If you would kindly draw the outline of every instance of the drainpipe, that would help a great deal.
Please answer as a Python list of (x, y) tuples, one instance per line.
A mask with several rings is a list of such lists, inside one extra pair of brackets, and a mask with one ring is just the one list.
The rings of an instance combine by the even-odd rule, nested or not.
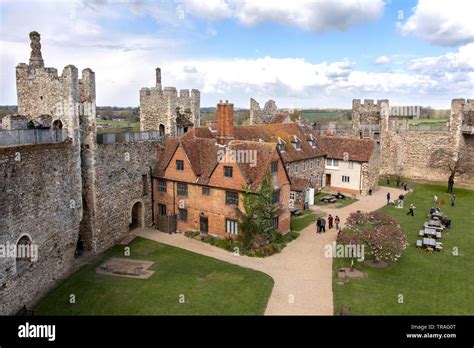
[(152, 168), (150, 165), (149, 170), (149, 171), (151, 186), (151, 204), (152, 222), (152, 226), (155, 226), (155, 222), (154, 205), (154, 178), (152, 172)]
[(361, 196), (361, 192), (362, 178), (362, 162), (360, 162), (360, 171), (359, 186), (359, 193)]

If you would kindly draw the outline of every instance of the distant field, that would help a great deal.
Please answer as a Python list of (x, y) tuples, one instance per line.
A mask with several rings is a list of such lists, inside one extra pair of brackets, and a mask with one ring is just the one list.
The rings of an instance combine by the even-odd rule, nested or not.
[(347, 111), (328, 111), (320, 110), (322, 111), (316, 110), (302, 110), (301, 114), (303, 118), (310, 122), (320, 121), (321, 122), (342, 121), (346, 113), (347, 115)]
[(420, 119), (410, 120), (409, 123), (413, 125), (438, 125), (442, 126), (446, 124), (449, 120), (449, 118), (439, 118), (435, 119)]
[(139, 132), (140, 130), (140, 122), (138, 121), (133, 122), (125, 121), (113, 121), (101, 120), (97, 120), (96, 122), (97, 126), (102, 125), (110, 125), (113, 127), (109, 128), (97, 128), (97, 132), (98, 134), (109, 133), (132, 132)]

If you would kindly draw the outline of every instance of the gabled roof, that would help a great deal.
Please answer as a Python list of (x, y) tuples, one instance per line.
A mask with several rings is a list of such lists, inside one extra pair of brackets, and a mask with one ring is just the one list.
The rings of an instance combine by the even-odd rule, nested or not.
[[(315, 149), (305, 140), (312, 134), (317, 139), (316, 135), (310, 127), (303, 123), (294, 122), (286, 124), (266, 124), (247, 126), (233, 126), (233, 135), (236, 140), (258, 141), (261, 139), (266, 142), (277, 144), (280, 137), (287, 145), (281, 153), (284, 162), (286, 163), (306, 159), (322, 156), (326, 154), (318, 147), (318, 143)], [(184, 137), (208, 138), (215, 138), (216, 132), (210, 132), (208, 127), (195, 127), (187, 133)], [(295, 136), (301, 140), (301, 150), (296, 150), (291, 144)]]
[[(281, 124), (285, 122), (290, 116), (286, 114), (277, 114), (273, 116), (270, 122), (272, 124)], [(289, 121), (291, 122), (291, 118)]]
[(202, 138), (190, 137), (188, 132), (185, 136), (178, 138), (171, 138), (165, 143), (165, 147), (153, 171), (154, 177), (169, 179), (165, 175), (166, 170), (178, 147), (181, 146), (190, 162), (191, 167), (194, 173), (198, 178), (196, 184), (208, 185), (214, 170), (218, 164), (218, 151), (227, 149), (232, 150), (252, 150), (256, 151), (256, 162), (254, 167), (250, 162), (242, 163), (236, 163), (243, 176), (246, 184), (253, 190), (257, 189), (271, 169), (271, 162), (274, 155), (277, 152), (275, 144), (265, 142), (251, 141), (233, 140), (225, 147), (218, 145), (215, 139), (211, 138)]
[(328, 158), (344, 159), (344, 153), (347, 153), (350, 161), (367, 162), (369, 161), (375, 149), (376, 142), (368, 139), (352, 139), (348, 138), (317, 136), (317, 144), (326, 152)]
[(292, 176), (290, 176), (291, 187), (290, 185), (291, 192), (292, 191), (296, 191), (301, 192), (305, 190), (306, 188), (311, 187), (311, 183), (309, 179), (308, 178), (304, 178)]

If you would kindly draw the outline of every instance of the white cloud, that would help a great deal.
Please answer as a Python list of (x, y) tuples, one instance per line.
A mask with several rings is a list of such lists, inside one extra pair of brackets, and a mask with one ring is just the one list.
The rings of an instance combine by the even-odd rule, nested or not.
[(391, 59), (387, 56), (383, 55), (378, 57), (374, 60), (374, 64), (377, 65), (383, 65), (391, 63)]
[(401, 33), (405, 35), (409, 34), (413, 34), (431, 43), (443, 46), (454, 46), (474, 42), (474, 26), (473, 22), (474, 4), (471, 0), (452, 0), (448, 1), (442, 0), (420, 0), (413, 11), (414, 13), (403, 23), (399, 22), (397, 25)]
[(336, 1), (282, 0), (234, 1), (214, 0), (210, 1), (204, 0), (188, 0), (184, 2), (184, 7), (188, 10), (189, 14), (211, 20), (218, 20), (231, 17), (235, 18), (242, 24), (251, 26), (266, 22), (271, 22), (295, 26), (307, 31), (317, 32), (332, 31), (344, 31), (353, 26), (366, 22), (377, 20), (382, 15), (385, 3), (381, 0), (356, 0)]
[[(84, 6), (80, 3), (63, 2), (59, 3), (9, 3), (1, 8), (5, 10), (4, 22), (0, 28), (1, 95), (0, 104), (16, 104), (15, 67), (19, 62), (28, 62), (30, 52), (28, 32), (35, 29), (42, 34), (42, 51), (46, 66), (56, 67), (61, 72), (64, 65), (73, 64), (80, 70), (88, 67), (96, 72), (97, 105), (137, 106), (139, 102), (139, 91), (141, 87), (154, 86), (154, 68), (160, 66), (162, 70), (163, 85), (180, 88), (199, 88), (202, 93), (202, 106), (214, 105), (220, 99), (232, 100), (237, 106), (247, 107), (250, 96), (259, 100), (274, 99), (281, 107), (327, 107), (331, 106), (350, 107), (352, 98), (385, 98), (402, 103), (430, 104), (435, 107), (449, 107), (450, 99), (456, 97), (472, 97), (472, 87), (474, 83), (474, 44), (465, 45), (457, 50), (439, 56), (414, 59), (400, 71), (376, 73), (359, 69), (350, 58), (342, 58), (334, 61), (312, 62), (298, 57), (276, 58), (270, 56), (250, 59), (238, 58), (201, 57), (197, 58), (191, 53), (183, 58), (182, 47), (184, 43), (179, 36), (171, 37), (155, 34), (132, 33), (126, 30), (116, 31), (106, 27), (101, 12), (105, 17), (120, 20), (123, 15), (118, 7), (107, 8), (101, 1)], [(310, 13), (299, 13), (307, 19), (296, 25), (313, 30), (330, 27), (331, 20), (323, 18), (316, 27)], [(248, 24), (257, 24), (259, 20), (282, 20), (288, 5), (277, 3), (281, 8), (274, 19), (263, 16), (269, 3), (263, 2), (259, 10), (263, 17), (253, 22), (247, 16)], [(232, 16), (249, 10), (246, 3), (227, 3), (232, 6)], [(134, 5), (139, 16), (145, 14), (150, 3), (137, 1)], [(212, 7), (198, 13), (212, 15)], [(315, 2), (316, 6), (331, 6), (321, 2)], [(222, 6), (222, 2), (216, 2), (215, 7)], [(161, 8), (153, 13), (165, 11)], [(337, 1), (335, 6), (343, 7)], [(240, 11), (234, 6), (241, 5)]]
[(223, 0), (188, 0), (184, 2), (184, 7), (187, 12), (192, 15), (214, 20), (219, 20), (224, 19), (230, 17), (232, 13), (228, 3)]

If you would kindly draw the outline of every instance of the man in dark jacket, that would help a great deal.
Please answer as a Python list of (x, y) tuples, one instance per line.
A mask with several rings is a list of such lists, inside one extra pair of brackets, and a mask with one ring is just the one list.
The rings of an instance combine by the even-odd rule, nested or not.
[(321, 232), (325, 232), (324, 233), (326, 232), (325, 229), (326, 222), (324, 218), (321, 218), (321, 223), (320, 221), (321, 228)]
[(317, 229), (317, 233), (321, 233), (321, 218), (318, 218), (316, 223)]

